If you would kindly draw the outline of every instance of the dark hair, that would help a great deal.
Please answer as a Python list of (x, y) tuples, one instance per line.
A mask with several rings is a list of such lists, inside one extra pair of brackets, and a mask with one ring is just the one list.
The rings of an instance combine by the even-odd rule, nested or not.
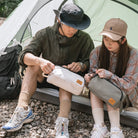
[[(116, 68), (114, 73), (118, 76), (121, 77), (125, 74), (127, 66), (127, 65), (130, 55), (131, 48), (128, 46), (127, 41), (127, 40), (123, 43), (125, 44), (121, 44), (121, 43), (119, 40), (118, 43), (120, 47), (119, 46), (119, 51), (117, 59), (117, 63)], [(107, 70), (109, 70), (110, 60), (110, 53), (105, 46), (103, 40), (102, 42), (102, 46), (100, 50), (99, 59), (99, 68), (103, 68)], [(122, 36), (121, 41), (125, 38), (123, 37)]]

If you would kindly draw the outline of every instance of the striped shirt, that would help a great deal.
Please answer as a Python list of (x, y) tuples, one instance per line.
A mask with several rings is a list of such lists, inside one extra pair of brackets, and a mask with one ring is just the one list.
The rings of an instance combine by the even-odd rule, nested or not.
[[(104, 71), (105, 78), (109, 79), (115, 84), (123, 91), (128, 95), (129, 99), (133, 106), (135, 104), (137, 99), (138, 99), (138, 51), (136, 49), (132, 48), (126, 71), (125, 73), (121, 78), (114, 74), (116, 66), (117, 60), (117, 55), (111, 52), (110, 55), (110, 65), (109, 70), (105, 70), (105, 73)], [(98, 70), (98, 59), (101, 46), (97, 46), (94, 50), (93, 49), (90, 55), (90, 67), (89, 71), (90, 73), (94, 73), (97, 68)]]

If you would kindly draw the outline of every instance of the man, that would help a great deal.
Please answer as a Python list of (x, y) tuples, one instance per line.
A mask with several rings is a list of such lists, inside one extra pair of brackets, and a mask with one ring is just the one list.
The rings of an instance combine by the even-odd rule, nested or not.
[[(31, 97), (34, 93), (37, 87), (46, 87), (49, 85), (43, 77), (42, 72), (49, 74), (55, 67), (57, 65), (63, 66), (74, 72), (79, 73), (82, 75), (86, 72), (89, 66), (89, 55), (91, 51), (94, 47), (93, 42), (89, 35), (81, 30), (87, 28), (90, 24), (90, 20), (88, 16), (84, 14), (83, 10), (78, 6), (74, 4), (67, 4), (62, 7), (61, 11), (54, 10), (57, 17), (57, 22), (52, 27), (48, 27), (37, 32), (35, 36), (29, 45), (24, 49), (20, 55), (19, 61), (21, 65), (27, 66), (24, 78), (23, 79), (21, 90), (19, 98), (18, 104), (12, 117), (10, 121), (4, 126), (2, 128), (8, 131), (15, 131), (20, 129), (24, 123), (27, 123), (33, 121), (34, 117), (33, 113), (29, 107), (29, 101)], [(60, 111), (58, 117), (56, 121), (56, 137), (69, 137), (68, 130), (68, 116), (70, 111), (71, 105), (72, 94), (60, 88), (59, 89)]]

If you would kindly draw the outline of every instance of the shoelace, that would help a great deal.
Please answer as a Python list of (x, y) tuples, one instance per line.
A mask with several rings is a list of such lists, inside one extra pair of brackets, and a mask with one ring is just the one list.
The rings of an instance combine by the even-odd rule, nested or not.
[(18, 124), (25, 118), (26, 114), (24, 114), (20, 111), (17, 109), (16, 109), (11, 118), (9, 122), (11, 123)]
[(110, 134), (108, 131), (107, 133), (103, 135), (100, 131), (97, 130), (99, 129), (95, 127), (91, 132), (91, 136), (93, 133), (96, 137), (98, 135), (94, 133), (97, 132), (100, 132), (103, 137), (107, 138), (111, 135)]
[[(93, 135), (97, 136), (98, 133), (96, 129), (95, 129), (91, 131), (91, 135)], [(104, 136), (102, 133), (100, 134), (103, 136)], [(95, 134), (95, 132), (96, 132), (96, 133)]]
[(62, 122), (56, 122), (56, 132), (59, 132), (57, 133), (63, 135), (63, 134), (62, 130), (63, 132), (62, 126)]
[(110, 132), (110, 136), (114, 135), (118, 135), (122, 132), (118, 131), (120, 132)]
[(67, 127), (69, 126), (64, 124), (67, 123), (63, 121), (61, 122), (60, 123), (61, 119), (60, 121), (56, 122), (56, 132), (58, 132), (57, 136), (58, 135), (64, 136), (65, 134), (65, 137), (68, 132), (68, 128)]

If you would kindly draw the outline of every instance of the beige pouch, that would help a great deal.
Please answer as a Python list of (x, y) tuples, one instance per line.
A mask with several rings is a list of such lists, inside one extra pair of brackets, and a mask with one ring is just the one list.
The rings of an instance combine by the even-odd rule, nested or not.
[(65, 68), (59, 66), (55, 66), (55, 69), (48, 75), (43, 74), (45, 73), (41, 74), (45, 77), (47, 77), (47, 82), (57, 86), (69, 92), (71, 92), (71, 93), (76, 95), (80, 95), (83, 89), (84, 85), (84, 78), (81, 76), (73, 72), (72, 72)]

